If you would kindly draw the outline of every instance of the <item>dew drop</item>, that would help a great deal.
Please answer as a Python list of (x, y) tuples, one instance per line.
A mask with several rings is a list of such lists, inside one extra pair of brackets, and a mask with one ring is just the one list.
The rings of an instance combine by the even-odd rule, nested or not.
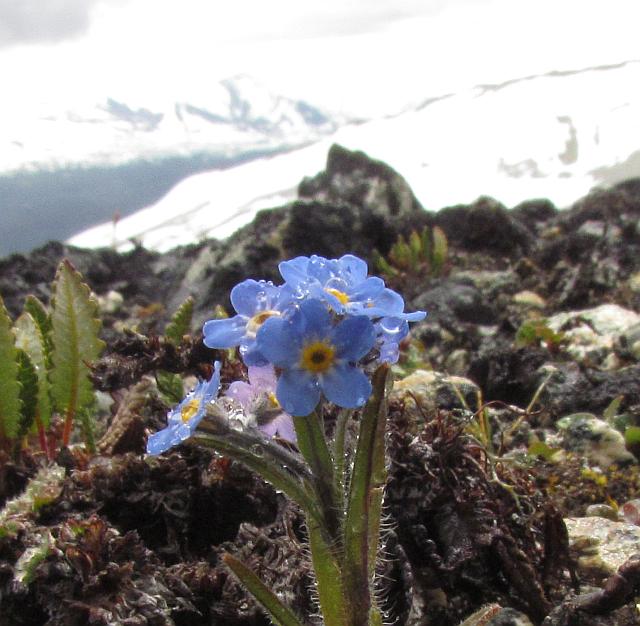
[(391, 335), (400, 333), (403, 329), (403, 325), (402, 320), (395, 318), (386, 318), (381, 321), (380, 326), (384, 332)]

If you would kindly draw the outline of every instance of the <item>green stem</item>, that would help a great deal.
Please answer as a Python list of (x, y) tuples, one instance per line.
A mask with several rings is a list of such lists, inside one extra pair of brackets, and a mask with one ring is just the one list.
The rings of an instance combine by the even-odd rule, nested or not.
[(340, 537), (341, 525), (334, 479), (334, 463), (328, 447), (324, 431), (323, 421), (316, 411), (308, 416), (299, 416), (293, 417), (297, 438), (297, 444), (302, 455), (309, 465), (315, 490), (319, 498), (324, 520), (323, 528), (328, 532), (327, 543), (337, 543)]
[(208, 416), (199, 426), (193, 439), (202, 445), (212, 448), (225, 455), (244, 464), (257, 473), (274, 486), (282, 491), (302, 508), (309, 517), (322, 524), (324, 519), (323, 512), (318, 505), (313, 479), (309, 469), (299, 456), (292, 453), (274, 441), (267, 439), (261, 433), (250, 430), (238, 431), (232, 429), (222, 420), (216, 420), (216, 416)]
[(354, 411), (347, 409), (342, 409), (338, 414), (336, 421), (333, 446), (333, 454), (335, 466), (335, 488), (339, 505), (342, 509), (344, 506), (344, 493), (346, 481), (345, 472), (345, 456), (346, 452), (345, 447), (347, 425)]
[(342, 572), (342, 508), (338, 508), (339, 501), (335, 486), (339, 479), (335, 473), (334, 462), (328, 447), (321, 418), (316, 412), (306, 417), (294, 417), (294, 421), (299, 449), (310, 467), (323, 514), (323, 524), (319, 525), (312, 520), (307, 521), (308, 533), (320, 607), (325, 626), (344, 626), (349, 623), (346, 617), (346, 604), (344, 594)]

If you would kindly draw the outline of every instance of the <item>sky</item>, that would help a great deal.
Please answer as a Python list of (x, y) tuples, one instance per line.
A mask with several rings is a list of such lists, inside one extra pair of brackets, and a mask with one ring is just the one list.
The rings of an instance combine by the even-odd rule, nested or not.
[(69, 101), (90, 104), (111, 97), (139, 106), (205, 97), (211, 83), (239, 73), (251, 75), (273, 90), (335, 111), (368, 116), (390, 113), (416, 101), (479, 83), (490, 83), (556, 69), (570, 69), (640, 58), (640, 46), (636, 31), (640, 18), (639, 0), (358, 0), (222, 0), (0, 0), (0, 70), (4, 86), (0, 114), (7, 115), (65, 107)]

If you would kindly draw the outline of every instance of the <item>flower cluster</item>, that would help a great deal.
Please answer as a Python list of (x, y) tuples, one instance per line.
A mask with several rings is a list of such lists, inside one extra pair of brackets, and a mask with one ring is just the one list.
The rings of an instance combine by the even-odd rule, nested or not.
[(285, 282), (280, 287), (266, 281), (244, 280), (231, 291), (231, 302), (237, 314), (229, 319), (207, 321), (204, 326), (204, 343), (210, 348), (230, 348), (238, 346), (246, 366), (274, 366), (278, 374), (274, 397), (284, 411), (291, 415), (307, 415), (315, 409), (322, 396), (341, 407), (355, 408), (363, 405), (371, 393), (371, 383), (359, 363), (365, 356), (373, 355), (378, 361), (397, 362), (400, 341), (408, 334), (408, 322), (424, 319), (425, 312), (404, 313), (404, 300), (398, 293), (386, 287), (383, 280), (377, 277), (369, 277), (366, 262), (352, 255), (345, 255), (338, 260), (314, 256), (300, 257), (280, 263), (279, 270)]
[[(298, 257), (280, 264), (279, 269), (285, 283), (279, 286), (267, 281), (248, 279), (235, 286), (231, 292), (231, 303), (237, 314), (231, 318), (207, 321), (203, 327), (205, 345), (211, 348), (225, 349), (237, 347), (248, 370), (248, 382), (236, 381), (230, 385), (225, 395), (238, 405), (247, 420), (268, 436), (295, 442), (296, 436), (291, 417), (308, 415), (316, 408), (322, 397), (343, 408), (361, 407), (371, 394), (371, 383), (361, 361), (394, 363), (398, 360), (400, 342), (409, 332), (408, 322), (423, 320), (425, 312), (404, 313), (404, 299), (377, 277), (368, 277), (367, 263), (351, 254), (337, 260), (314, 256)], [(216, 362), (212, 379), (202, 382), (176, 407), (168, 413), (168, 427), (149, 438), (147, 452), (157, 455), (191, 436), (206, 411), (206, 406), (216, 398), (220, 387), (220, 363)]]

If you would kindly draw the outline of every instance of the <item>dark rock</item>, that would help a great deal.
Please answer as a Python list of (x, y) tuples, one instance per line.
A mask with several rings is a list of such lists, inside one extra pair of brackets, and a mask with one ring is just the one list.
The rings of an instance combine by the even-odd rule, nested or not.
[[(547, 384), (541, 396), (541, 403), (557, 417), (582, 411), (588, 411), (598, 414), (605, 410), (617, 396), (622, 396), (622, 401), (619, 411), (630, 408), (640, 403), (640, 365), (635, 365), (612, 371), (600, 371), (588, 368), (581, 369), (574, 363), (556, 364), (557, 371)], [(539, 372), (536, 379), (541, 381), (543, 375)]]
[(448, 325), (455, 325), (455, 321), (486, 325), (496, 324), (497, 320), (497, 313), (490, 303), (486, 301), (480, 290), (467, 280), (459, 281), (454, 278), (444, 281), (438, 286), (424, 292), (413, 300), (417, 309), (429, 311), (429, 322), (438, 322)]
[(541, 349), (529, 349), (498, 348), (479, 354), (470, 364), (468, 375), (473, 380), (483, 389), (484, 398), (488, 401), (497, 400), (523, 407), (528, 405), (541, 381), (539, 369), (548, 359), (548, 353)]
[(325, 171), (312, 178), (305, 178), (298, 187), (298, 194), (301, 199), (317, 200), (329, 204), (351, 204), (374, 214), (386, 217), (412, 217), (423, 212), (421, 206), (404, 178), (385, 163), (371, 159), (365, 153), (358, 151), (351, 151), (335, 143), (329, 150)]
[(537, 199), (535, 200), (529, 200), (521, 203), (515, 207), (510, 211), (510, 215), (528, 228), (534, 234), (538, 233), (547, 225), (550, 220), (558, 215), (558, 210), (552, 202), (546, 199)]
[(390, 221), (390, 215), (366, 210), (356, 205), (341, 204), (337, 206), (326, 202), (296, 202), (291, 207), (288, 222), (283, 232), (282, 243), (288, 257), (316, 254), (330, 258), (336, 258), (350, 252), (369, 259), (373, 248), (386, 253), (399, 235), (397, 228)]
[(483, 250), (500, 255), (513, 256), (527, 252), (533, 246), (534, 240), (532, 234), (509, 213), (504, 206), (492, 198), (482, 197), (471, 205), (461, 205), (445, 208), (436, 214), (435, 221), (445, 232), (450, 243), (460, 246), (465, 250), (474, 251)]

